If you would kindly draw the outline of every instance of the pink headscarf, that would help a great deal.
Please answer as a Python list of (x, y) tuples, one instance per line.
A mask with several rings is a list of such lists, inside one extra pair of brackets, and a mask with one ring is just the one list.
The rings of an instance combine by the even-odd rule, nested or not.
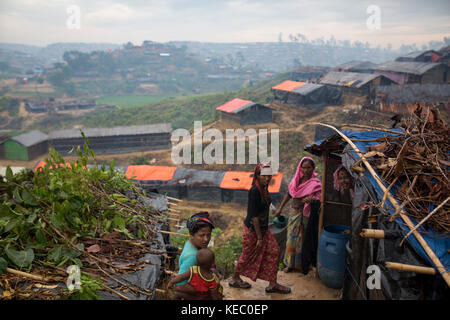
[[(289, 185), (289, 193), (291, 197), (296, 198), (310, 197), (320, 201), (322, 188), (321, 181), (317, 178), (318, 174), (317, 172), (313, 171), (311, 178), (301, 184), (299, 184), (303, 176), (301, 166), (304, 160), (308, 159), (314, 163), (313, 159), (309, 157), (303, 157), (300, 161), (298, 166), (294, 177), (291, 181)], [(303, 210), (303, 214), (306, 218), (310, 216), (310, 203), (305, 203)]]
[[(344, 193), (344, 186), (339, 183), (339, 179), (338, 177), (339, 171), (344, 168), (345, 169), (342, 164), (335, 170), (334, 174), (333, 172), (334, 184), (334, 189), (342, 194)], [(353, 188), (355, 181), (353, 177), (349, 174), (350, 178), (352, 181), (352, 186), (350, 189), (350, 195), (352, 201), (353, 199), (354, 192)]]

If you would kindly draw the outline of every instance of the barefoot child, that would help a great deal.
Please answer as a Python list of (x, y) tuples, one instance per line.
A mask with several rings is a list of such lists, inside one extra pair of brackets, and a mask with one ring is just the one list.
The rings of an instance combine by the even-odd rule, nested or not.
[(177, 298), (206, 300), (210, 299), (215, 300), (223, 300), (222, 290), (223, 290), (219, 282), (217, 275), (210, 270), (214, 265), (215, 259), (214, 254), (210, 249), (204, 248), (199, 250), (198, 249), (197, 258), (198, 266), (193, 266), (187, 271), (174, 277), (168, 284), (169, 289), (173, 287), (175, 284), (188, 279), (188, 283), (183, 285), (178, 285), (175, 294)]

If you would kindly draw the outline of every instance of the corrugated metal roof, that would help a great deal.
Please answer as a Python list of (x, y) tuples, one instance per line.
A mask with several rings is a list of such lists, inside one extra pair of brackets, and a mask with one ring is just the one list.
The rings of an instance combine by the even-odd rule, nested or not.
[(26, 147), (30, 147), (31, 146), (47, 140), (48, 140), (48, 135), (42, 132), (37, 130), (34, 130), (27, 133), (22, 134), (11, 138), (11, 140), (12, 140), (21, 144)]
[(363, 69), (368, 70), (378, 65), (368, 61), (360, 61), (354, 60), (337, 66), (333, 69), (341, 69), (345, 70), (352, 69)]
[(237, 113), (242, 111), (256, 104), (252, 101), (236, 98), (232, 100), (231, 100), (220, 106), (215, 109), (221, 111), (228, 113)]
[(374, 68), (374, 70), (383, 71), (390, 71), (394, 72), (421, 75), (435, 67), (439, 66), (439, 63), (425, 62), (420, 62), (408, 61), (404, 62), (396, 61), (391, 61), (380, 65)]
[(342, 86), (353, 87), (358, 88), (375, 79), (381, 75), (364, 73), (348, 72), (330, 72), (325, 75), (320, 81), (321, 84), (337, 85)]
[(420, 50), (422, 51), (418, 51), (410, 52), (408, 53), (398, 57), (396, 60), (396, 61), (400, 61), (400, 59), (410, 59), (412, 60), (417, 58), (424, 54), (429, 53), (438, 53), (437, 51), (433, 50)]
[[(109, 128), (85, 128), (81, 129), (87, 138), (96, 137), (118, 136), (123, 135), (139, 135), (148, 134), (165, 133), (169, 133), (172, 131), (172, 127), (170, 123), (165, 123), (161, 124), (146, 125), (136, 126), (121, 126)], [(80, 138), (81, 134), (80, 129), (65, 129), (61, 130), (57, 130), (49, 132), (49, 140), (59, 139), (76, 138)]]
[(400, 102), (404, 103), (413, 102), (443, 102), (450, 101), (450, 84), (427, 84), (423, 85), (419, 84), (410, 84), (412, 85), (390, 86), (378, 86), (376, 89), (377, 98), (378, 94), (385, 95), (387, 100), (393, 102)]

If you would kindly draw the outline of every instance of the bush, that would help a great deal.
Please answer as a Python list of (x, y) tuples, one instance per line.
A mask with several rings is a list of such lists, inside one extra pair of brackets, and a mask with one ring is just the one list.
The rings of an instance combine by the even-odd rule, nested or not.
[(241, 254), (242, 250), (242, 241), (241, 236), (236, 234), (232, 238), (222, 245), (217, 247), (213, 247), (212, 249), (215, 255), (216, 264), (218, 268), (222, 271), (225, 278), (229, 277), (234, 271), (236, 261), (238, 260)]

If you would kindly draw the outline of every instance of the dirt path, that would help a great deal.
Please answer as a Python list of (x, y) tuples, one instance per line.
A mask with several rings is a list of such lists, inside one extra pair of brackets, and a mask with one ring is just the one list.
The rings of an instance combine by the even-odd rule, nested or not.
[(283, 285), (287, 286), (291, 288), (291, 294), (286, 294), (266, 293), (265, 288), (269, 285), (267, 281), (258, 280), (254, 282), (245, 277), (241, 278), (253, 286), (249, 289), (240, 289), (229, 287), (228, 283), (230, 279), (223, 280), (221, 283), (224, 289), (224, 299), (227, 300), (339, 300), (340, 290), (333, 289), (326, 287), (316, 275), (315, 271), (312, 271), (305, 275), (301, 273), (285, 273), (279, 270), (278, 275), (278, 282)]

